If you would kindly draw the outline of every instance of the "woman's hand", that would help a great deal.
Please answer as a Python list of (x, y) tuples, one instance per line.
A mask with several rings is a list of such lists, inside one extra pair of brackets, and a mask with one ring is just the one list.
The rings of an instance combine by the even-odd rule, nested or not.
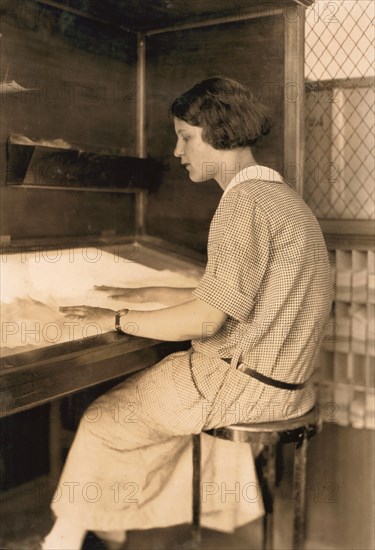
[(105, 308), (95, 307), (84, 305), (78, 306), (68, 306), (60, 307), (59, 309), (68, 320), (75, 320), (88, 323), (94, 323), (98, 324), (103, 332), (107, 332), (115, 329), (115, 311), (111, 309)]

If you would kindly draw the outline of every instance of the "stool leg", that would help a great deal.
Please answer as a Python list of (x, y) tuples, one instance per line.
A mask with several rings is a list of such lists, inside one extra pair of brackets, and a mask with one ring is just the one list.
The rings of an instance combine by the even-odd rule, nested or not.
[(274, 546), (273, 527), (274, 490), (276, 478), (276, 449), (274, 444), (268, 444), (265, 449), (265, 461), (263, 477), (264, 477), (263, 491), (263, 495), (266, 513), (263, 522), (263, 550), (273, 550)]
[(192, 490), (192, 504), (193, 508), (192, 512), (193, 526), (193, 548), (199, 548), (201, 543), (200, 515), (201, 509), (200, 489), (201, 467), (201, 455), (200, 434), (194, 434), (192, 440), (192, 451), (193, 469)]
[(305, 531), (306, 499), (306, 464), (308, 440), (305, 436), (302, 445), (296, 449), (294, 458), (293, 481), (293, 486), (295, 509), (294, 517), (293, 540), (292, 550), (300, 550), (304, 547)]
[(49, 430), (49, 437), (50, 439), (49, 450), (50, 470), (49, 475), (52, 483), (56, 483), (58, 480), (63, 466), (62, 459), (62, 439), (61, 410), (60, 408), (61, 400), (55, 400), (50, 403)]

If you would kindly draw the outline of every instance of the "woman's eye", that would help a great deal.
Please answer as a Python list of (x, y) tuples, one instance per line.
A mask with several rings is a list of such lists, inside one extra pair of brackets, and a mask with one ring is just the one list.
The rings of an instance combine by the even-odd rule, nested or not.
[(184, 142), (188, 142), (190, 138), (187, 136), (185, 136), (182, 138)]

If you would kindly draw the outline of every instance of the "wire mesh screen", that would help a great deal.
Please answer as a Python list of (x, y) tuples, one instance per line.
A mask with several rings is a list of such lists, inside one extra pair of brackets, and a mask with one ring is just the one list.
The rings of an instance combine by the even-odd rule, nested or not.
[(375, 219), (374, 158), (375, 137), (374, 132), (374, 29), (375, 3), (361, 0), (338, 0), (334, 1), (318, 0), (306, 12), (306, 48), (305, 65), (306, 87), (306, 125), (304, 198), (318, 218), (333, 219), (368, 220)]

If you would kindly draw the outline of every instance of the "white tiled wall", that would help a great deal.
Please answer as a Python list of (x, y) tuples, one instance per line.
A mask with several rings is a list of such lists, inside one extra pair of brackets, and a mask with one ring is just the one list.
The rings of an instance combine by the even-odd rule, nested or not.
[(335, 282), (335, 301), (332, 313), (332, 323), (326, 332), (318, 364), (319, 375), (320, 403), (325, 406), (332, 404), (333, 414), (326, 416), (329, 420), (345, 426), (350, 425), (356, 428), (368, 428), (375, 429), (375, 360), (374, 337), (375, 329), (374, 262), (374, 252), (370, 250), (337, 250), (331, 252), (332, 270)]

